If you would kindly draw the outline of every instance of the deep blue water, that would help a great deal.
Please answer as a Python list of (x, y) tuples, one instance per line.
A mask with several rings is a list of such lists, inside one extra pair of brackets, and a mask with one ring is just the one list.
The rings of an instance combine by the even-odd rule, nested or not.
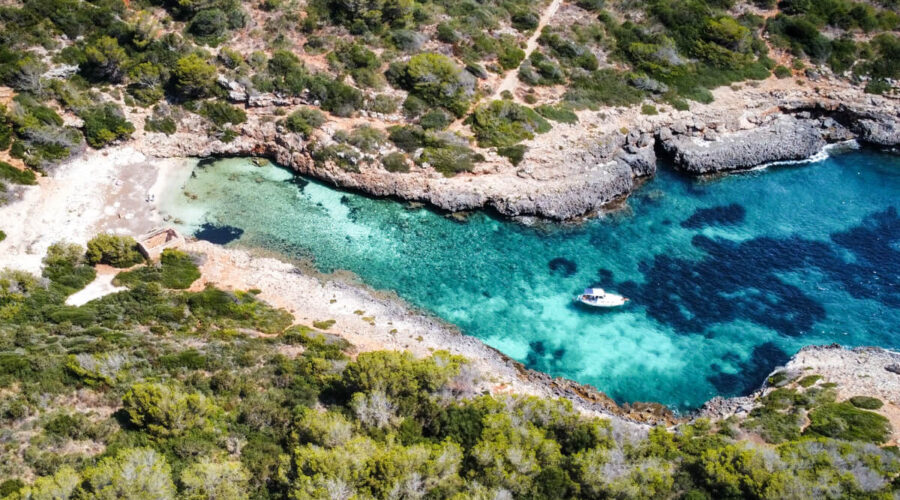
[[(320, 270), (350, 269), (375, 288), (391, 289), (412, 303), (430, 311), (533, 368), (594, 385), (619, 401), (659, 401), (681, 410), (696, 407), (715, 395), (738, 395), (755, 389), (768, 372), (805, 344), (832, 343), (900, 348), (900, 157), (859, 150), (805, 166), (779, 167), (704, 181), (688, 179), (665, 168), (629, 199), (627, 208), (577, 226), (545, 224), (532, 228), (476, 212), (464, 224), (427, 209), (413, 209), (395, 201), (368, 198), (295, 177), (276, 166), (258, 167), (243, 159), (228, 159), (197, 167), (184, 187), (196, 200), (175, 189), (163, 208), (199, 235), (221, 243), (264, 247), (293, 257), (310, 258)], [(589, 285), (598, 285), (632, 298), (625, 308), (606, 311), (587, 310), (572, 303), (573, 296)]]

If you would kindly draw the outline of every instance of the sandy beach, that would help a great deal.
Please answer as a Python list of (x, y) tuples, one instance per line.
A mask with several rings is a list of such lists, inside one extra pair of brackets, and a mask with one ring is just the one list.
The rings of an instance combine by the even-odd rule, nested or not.
[(120, 234), (139, 235), (161, 224), (162, 220), (152, 200), (164, 189), (165, 180), (184, 160), (149, 160), (145, 155), (130, 147), (122, 147), (99, 151), (93, 150), (53, 169), (50, 175), (39, 178), (37, 186), (25, 188), (21, 199), (0, 208), (0, 227), (8, 236), (0, 245), (3, 266), (39, 273), (41, 259), (50, 245), (60, 241), (84, 244), (94, 235), (101, 232)]

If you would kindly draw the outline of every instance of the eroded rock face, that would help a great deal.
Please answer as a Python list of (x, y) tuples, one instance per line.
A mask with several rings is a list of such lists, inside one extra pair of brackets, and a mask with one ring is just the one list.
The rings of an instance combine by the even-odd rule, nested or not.
[(265, 156), (302, 174), (311, 176), (344, 188), (354, 189), (376, 196), (392, 196), (412, 201), (423, 202), (450, 212), (490, 208), (506, 216), (535, 216), (557, 220), (568, 220), (598, 211), (608, 204), (629, 195), (635, 185), (635, 178), (655, 174), (656, 159), (653, 147), (653, 136), (647, 133), (616, 134), (598, 139), (594, 145), (563, 164), (527, 160), (521, 167), (497, 165), (492, 169), (446, 177), (432, 169), (414, 168), (410, 173), (391, 173), (377, 164), (359, 164), (355, 170), (349, 170), (330, 163), (313, 162), (304, 136), (282, 130), (270, 121), (261, 121), (252, 114), (247, 123), (241, 124), (239, 137), (226, 143), (199, 132), (205, 129), (201, 118), (192, 116), (182, 123), (182, 131), (169, 137), (162, 134), (147, 134), (142, 142), (143, 149), (156, 156), (189, 157), (224, 155), (250, 155)]
[(825, 146), (830, 133), (819, 120), (798, 118), (788, 115), (782, 115), (772, 121), (753, 129), (721, 134), (713, 138), (686, 134), (677, 134), (668, 129), (662, 129), (659, 135), (663, 149), (670, 154), (676, 167), (692, 174), (707, 174), (752, 168), (766, 163), (802, 160), (813, 156)]
[[(146, 134), (138, 147), (150, 156), (263, 155), (296, 171), (339, 186), (378, 196), (393, 196), (453, 212), (489, 208), (509, 217), (534, 216), (557, 220), (568, 220), (592, 214), (628, 196), (637, 184), (635, 180), (656, 174), (657, 152), (663, 152), (681, 171), (701, 175), (746, 169), (773, 162), (803, 160), (819, 152), (828, 143), (852, 139), (883, 147), (900, 146), (900, 113), (895, 99), (867, 96), (857, 90), (842, 88), (836, 90), (800, 89), (749, 93), (742, 102), (745, 108), (737, 109), (733, 104), (698, 106), (688, 114), (673, 112), (650, 119), (616, 108), (576, 126), (560, 126), (528, 143), (529, 152), (518, 167), (495, 156), (472, 171), (447, 178), (430, 168), (414, 167), (407, 173), (390, 173), (374, 161), (346, 169), (330, 163), (313, 162), (306, 137), (291, 133), (274, 124), (275, 107), (287, 112), (303, 98), (284, 99), (274, 94), (255, 95), (240, 83), (224, 79), (219, 83), (247, 104), (248, 121), (239, 127), (239, 136), (228, 144), (207, 135), (208, 125), (197, 115), (187, 115), (175, 135)], [(327, 133), (315, 139), (326, 144), (333, 140)]]
[(887, 113), (867, 113), (863, 115), (855, 117), (852, 128), (862, 141), (873, 145), (885, 147), (895, 147), (900, 146), (900, 117), (891, 115)]

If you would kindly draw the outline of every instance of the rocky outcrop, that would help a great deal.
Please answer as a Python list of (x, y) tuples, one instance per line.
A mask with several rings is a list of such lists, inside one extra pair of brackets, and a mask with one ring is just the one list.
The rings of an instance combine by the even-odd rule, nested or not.
[(845, 116), (849, 116), (850, 125), (852, 130), (862, 142), (881, 147), (895, 147), (900, 146), (900, 115), (874, 111), (861, 111), (844, 107)]
[[(767, 163), (804, 160), (818, 153), (828, 143), (840, 138), (846, 139), (853, 138), (843, 127), (833, 120), (806, 119), (788, 115), (779, 115), (770, 121), (753, 129), (722, 133), (699, 130), (696, 127), (662, 128), (658, 135), (662, 148), (670, 155), (675, 166), (684, 171), (694, 174), (707, 174), (752, 168)], [(685, 133), (678, 133), (679, 128)]]
[[(374, 157), (346, 168), (327, 162), (314, 162), (305, 137), (277, 128), (275, 116), (290, 113), (291, 107), (306, 103), (305, 98), (287, 98), (273, 94), (257, 94), (241, 82), (221, 78), (219, 82), (233, 100), (247, 106), (249, 121), (241, 126), (238, 138), (226, 143), (207, 136), (208, 125), (195, 115), (187, 116), (176, 135), (146, 134), (142, 151), (155, 156), (262, 155), (308, 176), (376, 196), (390, 196), (426, 204), (451, 212), (487, 208), (509, 217), (536, 216), (556, 220), (567, 220), (593, 214), (631, 194), (640, 178), (654, 175), (659, 151), (678, 168), (691, 174), (702, 175), (746, 169), (774, 162), (803, 160), (820, 152), (826, 144), (851, 139), (883, 147), (900, 146), (900, 109), (896, 98), (869, 96), (852, 86), (838, 86), (832, 82), (824, 89), (803, 87), (775, 90), (754, 90), (751, 86), (730, 102), (693, 105), (689, 113), (672, 111), (648, 118), (633, 109), (613, 108), (596, 112), (585, 112), (581, 122), (572, 125), (556, 124), (552, 131), (526, 143), (529, 151), (517, 167), (487, 150), (487, 159), (472, 172), (446, 177), (427, 166), (413, 166), (409, 173), (387, 172)], [(382, 127), (390, 121), (362, 110), (357, 117), (334, 125), (348, 129), (356, 122)], [(329, 145), (335, 130), (326, 130), (313, 140)]]
[(187, 131), (168, 136), (161, 134), (147, 134), (140, 145), (147, 155), (200, 157), (218, 155), (248, 155), (265, 156), (298, 172), (344, 188), (358, 190), (375, 196), (394, 197), (428, 204), (450, 212), (488, 208), (510, 217), (533, 216), (557, 220), (568, 220), (598, 211), (608, 204), (628, 196), (635, 186), (635, 179), (655, 173), (656, 160), (652, 136), (646, 133), (616, 134), (599, 138), (591, 147), (579, 152), (580, 159), (561, 165), (528, 160), (517, 168), (495, 162), (473, 172), (446, 177), (430, 168), (415, 167), (408, 173), (390, 173), (377, 163), (360, 162), (350, 169), (328, 162), (314, 162), (305, 137), (278, 128), (272, 121), (262, 121), (252, 114), (247, 123), (241, 125), (239, 136), (227, 143), (189, 131), (204, 129), (204, 125), (199, 117), (191, 116), (181, 127)]
[[(821, 375), (825, 381), (836, 384), (839, 401), (854, 396), (871, 396), (882, 400), (887, 404), (900, 405), (900, 375), (891, 371), (894, 366), (900, 371), (900, 352), (876, 347), (866, 347), (846, 348), (836, 344), (816, 346), (808, 346), (801, 349), (784, 366), (776, 368), (767, 379), (776, 373), (782, 372), (790, 374), (785, 380), (791, 380), (807, 375)], [(733, 415), (744, 418), (756, 404), (757, 400), (775, 388), (766, 382), (759, 390), (746, 397), (727, 398), (717, 397), (710, 400), (699, 411), (697, 416), (716, 419), (723, 419)]]

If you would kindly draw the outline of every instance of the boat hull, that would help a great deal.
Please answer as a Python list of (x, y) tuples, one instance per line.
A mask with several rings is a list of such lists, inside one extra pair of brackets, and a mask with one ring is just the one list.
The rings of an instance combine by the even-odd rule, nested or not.
[(577, 301), (589, 307), (602, 308), (609, 308), (620, 307), (626, 304), (629, 299), (618, 295), (608, 294), (601, 298), (589, 299), (584, 296), (580, 296), (576, 298)]

